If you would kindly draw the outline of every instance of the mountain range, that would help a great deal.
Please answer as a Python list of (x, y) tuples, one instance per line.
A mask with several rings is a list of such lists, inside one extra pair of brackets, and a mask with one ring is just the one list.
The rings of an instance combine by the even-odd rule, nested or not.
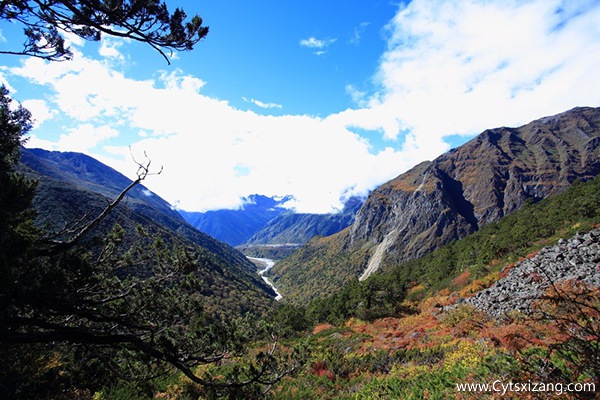
[(243, 199), (243, 205), (238, 209), (227, 209), (215, 210), (204, 212), (198, 212), (179, 210), (179, 213), (193, 226), (203, 232), (217, 239), (225, 242), (233, 246), (235, 246), (245, 243), (254, 234), (279, 215), (287, 211), (282, 205), (289, 200), (292, 196), (287, 196), (280, 198), (274, 198), (255, 194)]
[(297, 213), (289, 211), (280, 214), (251, 236), (246, 243), (250, 245), (273, 244), (302, 244), (307, 242), (315, 236), (329, 236), (338, 232), (351, 225), (357, 212), (363, 204), (364, 199), (357, 197), (351, 197), (345, 201), (343, 209), (339, 213), (319, 214)]
[(486, 130), (467, 143), (444, 154), (432, 161), (425, 161), (374, 190), (357, 213), (352, 226), (331, 237), (314, 239), (271, 270), (271, 277), (284, 297), (302, 304), (309, 299), (333, 293), (351, 279), (364, 279), (379, 269), (385, 270), (398, 263), (420, 257), (453, 240), (464, 237), (518, 209), (527, 201), (535, 202), (563, 191), (576, 180), (589, 180), (600, 172), (600, 108), (581, 107), (553, 116), (542, 118), (518, 128), (504, 127)]
[(285, 203), (290, 200), (293, 196), (271, 197), (255, 194), (244, 199), (244, 204), (238, 209), (225, 209), (202, 212), (194, 212), (179, 210), (180, 214), (192, 225), (201, 231), (217, 239), (225, 242), (233, 246), (252, 247), (263, 245), (288, 245), (297, 246), (305, 243), (315, 236), (328, 236), (338, 232), (347, 227), (351, 224), (364, 199), (357, 197), (350, 197), (344, 203), (344, 207), (340, 212), (325, 214), (317, 214), (297, 213), (285, 207)]

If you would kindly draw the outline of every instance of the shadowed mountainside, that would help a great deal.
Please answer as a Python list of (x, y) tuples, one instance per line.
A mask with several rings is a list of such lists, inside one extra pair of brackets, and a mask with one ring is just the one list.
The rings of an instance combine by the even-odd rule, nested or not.
[[(271, 302), (275, 294), (256, 273), (256, 267), (242, 254), (228, 245), (218, 241), (199, 231), (186, 222), (167, 202), (141, 185), (137, 185), (128, 194), (121, 203), (90, 236), (90, 246), (94, 243), (93, 237), (102, 238), (116, 222), (126, 230), (126, 242), (131, 243), (140, 239), (135, 227), (142, 226), (152, 239), (160, 238), (169, 245), (183, 245), (197, 254), (198, 273), (203, 279), (208, 312), (227, 312), (236, 313), (265, 309)], [(22, 148), (20, 171), (39, 182), (33, 205), (38, 214), (37, 221), (50, 231), (59, 232), (76, 224), (82, 224), (98, 215), (131, 181), (120, 173), (90, 157), (77, 153), (66, 153)]]
[(273, 198), (255, 194), (246, 198), (243, 206), (234, 210), (223, 209), (204, 212), (191, 212), (182, 210), (178, 211), (189, 223), (201, 231), (233, 246), (244, 248), (249, 246), (292, 244), (297, 245), (305, 243), (315, 236), (326, 236), (336, 233), (349, 226), (352, 222), (357, 211), (364, 200), (357, 197), (349, 198), (340, 212), (328, 214), (310, 214), (298, 213), (283, 207), (284, 203), (291, 199), (291, 195), (281, 198)]

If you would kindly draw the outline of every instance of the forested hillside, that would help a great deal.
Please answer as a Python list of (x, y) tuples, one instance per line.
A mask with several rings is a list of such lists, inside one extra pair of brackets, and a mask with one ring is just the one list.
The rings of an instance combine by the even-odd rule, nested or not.
[[(168, 244), (191, 246), (199, 256), (197, 272), (205, 282), (203, 293), (206, 297), (206, 304), (208, 312), (230, 313), (238, 315), (250, 310), (266, 310), (275, 293), (256, 274), (256, 267), (240, 253), (231, 247), (200, 232), (188, 224), (167, 202), (140, 185), (133, 188), (121, 203), (90, 236), (105, 237), (111, 230), (113, 224), (117, 223), (124, 229), (126, 243), (131, 244), (143, 239), (136, 234), (138, 225), (142, 227), (153, 240), (159, 237)], [(38, 224), (58, 234), (63, 230), (84, 225), (101, 212), (131, 181), (121, 174), (92, 158), (78, 153), (64, 153), (22, 148), (21, 170), (38, 182), (33, 204), (37, 212)]]
[[(141, 182), (153, 174), (150, 161), (137, 162), (137, 179), (130, 181), (94, 160), (82, 155), (41, 152), (26, 157), (30, 164), (20, 164), (23, 138), (31, 127), (31, 113), (21, 106), (13, 106), (7, 89), (2, 85), (0, 92), (0, 267), (3, 278), (0, 290), (0, 360), (4, 366), (0, 373), (2, 397), (25, 399), (52, 398), (102, 398), (104, 391), (116, 386), (126, 390), (129, 398), (146, 397), (161, 384), (157, 378), (179, 371), (214, 395), (232, 391), (250, 393), (277, 381), (294, 369), (297, 362), (272, 343), (264, 353), (248, 353), (248, 343), (275, 338), (268, 327), (260, 319), (274, 306), (273, 291), (255, 273), (255, 268), (241, 253), (194, 230), (177, 215), (161, 210), (164, 200), (143, 201), (156, 196), (144, 188), (139, 196), (126, 196)], [(215, 377), (203, 374), (197, 367), (218, 363), (231, 357), (238, 360)], [(119, 184), (111, 184), (110, 176), (127, 184), (114, 198), (109, 195)]]
[(351, 317), (369, 319), (402, 314), (402, 310), (397, 308), (405, 297), (413, 301), (427, 298), (444, 289), (455, 291), (466, 284), (496, 274), (503, 268), (511, 265), (545, 245), (554, 243), (561, 237), (570, 237), (579, 231), (587, 231), (600, 223), (600, 178), (584, 183), (578, 182), (565, 192), (537, 203), (529, 202), (521, 209), (463, 239), (445, 245), (421, 258), (397, 263), (388, 271), (375, 274), (362, 282), (355, 278), (341, 290), (329, 297), (314, 300), (307, 306), (311, 314), (318, 315), (317, 320), (324, 322), (339, 322)]

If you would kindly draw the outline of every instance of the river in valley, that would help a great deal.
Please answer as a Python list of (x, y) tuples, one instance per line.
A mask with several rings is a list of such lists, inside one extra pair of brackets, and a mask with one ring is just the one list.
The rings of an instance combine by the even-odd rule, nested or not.
[(247, 257), (249, 259), (254, 262), (258, 263), (265, 268), (259, 270), (258, 273), (267, 284), (275, 291), (276, 295), (275, 300), (279, 301), (283, 298), (281, 295), (273, 284), (268, 278), (263, 275), (273, 267), (275, 263), (273, 260), (265, 258)]

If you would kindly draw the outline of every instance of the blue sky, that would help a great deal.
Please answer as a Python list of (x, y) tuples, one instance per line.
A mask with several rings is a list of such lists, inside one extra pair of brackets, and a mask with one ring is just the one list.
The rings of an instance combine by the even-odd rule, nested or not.
[(272, 115), (295, 114), (306, 114), (324, 116), (352, 106), (352, 98), (345, 95), (345, 87), (350, 84), (368, 86), (377, 67), (377, 61), (385, 49), (384, 26), (394, 14), (396, 7), (385, 1), (373, 1), (355, 0), (343, 2), (305, 1), (229, 1), (225, 7), (222, 2), (213, 0), (181, 5), (187, 10), (202, 15), (211, 30), (205, 42), (195, 52), (179, 55), (186, 71), (190, 65), (207, 83), (206, 94), (228, 99), (235, 107), (248, 108), (243, 99), (281, 106), (270, 109)]
[[(578, 106), (600, 106), (600, 24), (600, 1), (572, 0), (491, 1), (463, 0), (395, 2), (354, 0), (340, 1), (266, 1), (178, 1), (167, 1), (168, 6), (184, 8), (189, 15), (199, 14), (210, 28), (209, 35), (191, 52), (176, 53), (170, 65), (147, 45), (108, 38), (97, 44), (69, 38), (76, 57), (71, 62), (47, 63), (37, 59), (0, 55), (0, 80), (7, 84), (14, 96), (33, 112), (37, 122), (27, 145), (55, 150), (86, 152), (130, 176), (136, 170), (130, 156), (146, 152), (155, 165), (162, 165), (165, 171), (144, 184), (175, 205), (187, 210), (236, 208), (248, 194), (294, 195), (297, 200), (288, 204), (303, 212), (326, 212), (339, 207), (344, 195), (363, 194), (424, 160), (431, 159), (488, 128), (519, 125)], [(0, 47), (9, 47), (22, 41), (17, 27), (0, 21)]]

